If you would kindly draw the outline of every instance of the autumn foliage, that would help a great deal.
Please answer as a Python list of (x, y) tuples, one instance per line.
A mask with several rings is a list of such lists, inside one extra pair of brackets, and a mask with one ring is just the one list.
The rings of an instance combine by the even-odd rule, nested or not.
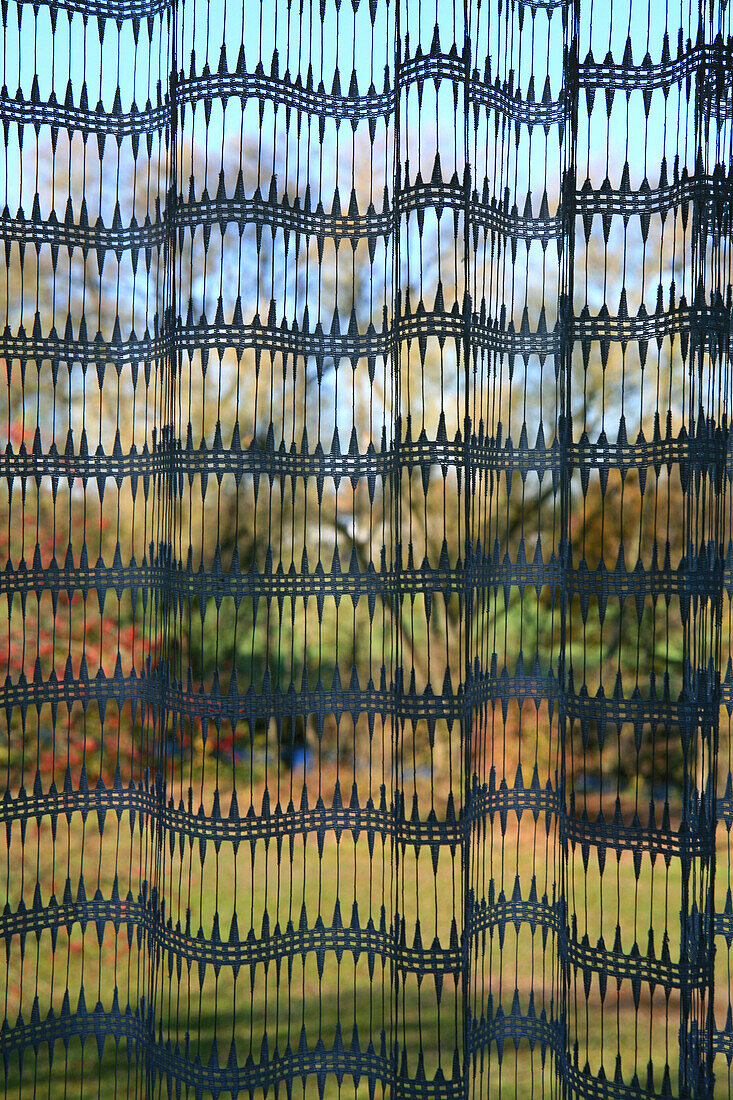
[[(9, 784), (31, 786), (37, 769), (46, 787), (52, 778), (59, 786), (69, 768), (76, 781), (84, 768), (88, 782), (112, 782), (118, 762), (123, 776), (139, 774), (147, 751), (145, 731), (151, 720), (139, 687), (159, 648), (160, 635), (149, 613), (132, 604), (129, 593), (103, 589), (102, 570), (113, 562), (121, 531), (102, 514), (98, 500), (71, 491), (26, 481), (22, 491), (16, 487), (3, 501), (4, 520), (0, 524), (0, 589), (3, 599), (3, 628), (0, 637), (1, 694), (7, 723), (0, 754)], [(18, 425), (12, 424), (5, 456), (22, 454), (28, 445)], [(89, 551), (93, 532), (94, 552)]]

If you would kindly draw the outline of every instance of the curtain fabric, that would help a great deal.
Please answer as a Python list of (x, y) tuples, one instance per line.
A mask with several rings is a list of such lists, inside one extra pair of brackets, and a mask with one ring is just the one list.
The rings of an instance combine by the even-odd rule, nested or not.
[(63, 1097), (519, 1097), (729, 1097), (733, 1031), (730, 1003), (733, 666), (730, 662), (730, 447), (732, 12), (724, 0), (64, 0), (3, 0), (0, 108), (4, 138), (0, 434), (2, 875), (3, 1019), (0, 1036), (6, 1096)]

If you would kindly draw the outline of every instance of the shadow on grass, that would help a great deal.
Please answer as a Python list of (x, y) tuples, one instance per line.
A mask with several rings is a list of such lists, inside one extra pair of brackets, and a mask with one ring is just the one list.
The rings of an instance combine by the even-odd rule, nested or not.
[[(317, 1100), (346, 1096), (369, 1100), (402, 1091), (396, 1079), (417, 1081), (417, 1096), (461, 1097), (460, 1023), (432, 998), (419, 1005), (414, 998), (396, 1006), (386, 1035), (375, 1022), (371, 989), (350, 990), (348, 1008), (334, 991), (314, 996), (268, 1033), (263, 1046), (266, 1006), (249, 1000), (236, 1011), (215, 1011), (209, 997), (189, 1019), (172, 1017), (156, 1024), (158, 1041), (139, 1015), (72, 1014), (65, 1019), (66, 1040), (58, 1038), (51, 1048), (46, 1041), (25, 1046), (21, 1067), (17, 1051), (8, 1052), (5, 1095), (20, 1100), (38, 1096), (52, 1100), (184, 1097), (206, 1098), (283, 1096)], [(557, 1094), (559, 1067), (552, 1052), (541, 1043), (505, 1041), (500, 1050), (493, 1041), (469, 1072), (477, 1078), (477, 1096), (522, 1099)], [(394, 1040), (410, 1054), (406, 1061), (394, 1057)], [(714, 1095), (727, 1096), (727, 1078)], [(353, 1025), (356, 1018), (359, 1040), (354, 1044)]]

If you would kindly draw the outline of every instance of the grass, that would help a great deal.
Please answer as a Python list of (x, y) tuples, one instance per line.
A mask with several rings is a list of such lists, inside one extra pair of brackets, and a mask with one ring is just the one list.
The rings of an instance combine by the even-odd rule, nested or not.
[[(312, 953), (254, 968), (188, 964), (163, 947), (155, 970), (149, 965), (154, 953), (124, 919), (138, 906), (139, 882), (157, 880), (174, 927), (189, 924), (194, 945), (217, 934), (225, 945), (231, 935), (246, 947), (251, 928), (259, 940), (267, 913), (271, 939), (291, 921), (297, 929), (304, 906), (307, 926), (332, 923), (337, 899), (347, 928), (356, 905), (360, 927), (400, 912), (404, 919), (407, 957), (417, 928), (425, 950), (436, 937), (443, 949), (450, 944), (453, 914), (462, 912), (460, 852), (441, 847), (435, 870), (428, 849), (394, 852), (377, 837), (371, 855), (365, 834), (326, 835), (321, 851), (315, 835), (284, 842), (199, 847), (199, 842), (159, 846), (138, 818), (108, 813), (101, 831), (96, 814), (58, 818), (55, 836), (47, 819), (29, 822), (23, 836), (16, 821), (7, 850), (7, 904), (11, 913), (32, 905), (37, 882), (42, 903), (63, 902), (67, 878), (74, 894), (68, 912), (80, 913), (75, 891), (82, 876), (87, 899), (119, 895), (118, 926), (59, 922), (54, 943), (49, 929), (10, 938), (5, 980), (5, 1017), (12, 1027), (20, 1015), (27, 1026), (38, 1015), (77, 1013), (81, 994), (88, 1013), (131, 1004), (134, 1016), (123, 1017), (117, 1035), (95, 1035), (93, 1014), (89, 1036), (27, 1046), (22, 1064), (10, 1054), (5, 1096), (19, 1098), (158, 1096), (133, 1036), (146, 1025), (133, 1011), (150, 1004), (163, 1051), (187, 1044), (192, 1083), (205, 1078), (215, 1043), (217, 1064), (226, 1066), (233, 1043), (238, 1066), (263, 1059), (262, 1038), (267, 1035), (266, 1061), (298, 1049), (304, 1028), (306, 1045), (317, 1063), (319, 1044), (332, 1049), (338, 1034), (348, 1049), (355, 1024), (363, 1051), (371, 1039), (378, 1058), (383, 1031), (389, 1048), (396, 1039), (406, 1052), (408, 1073), (452, 1076), (455, 1051), (462, 1049), (463, 989), (448, 975), (441, 984), (409, 971), (395, 988), (388, 963), (376, 957), (372, 972), (366, 953), (328, 951), (319, 963)], [(675, 1096), (680, 1001), (675, 994), (644, 987), (636, 1004), (630, 982), (609, 981), (603, 996), (598, 972), (586, 993), (580, 975), (570, 981), (568, 1026), (571, 1044), (577, 1040), (579, 1065), (613, 1076), (617, 1052), (626, 1082), (636, 1074), (644, 1089), (649, 1060), (656, 1066), (655, 1088), (661, 1088), (661, 1066), (668, 1063)], [(668, 930), (670, 957), (679, 958), (680, 865), (642, 857), (638, 882), (631, 853), (608, 859), (602, 876), (593, 854), (585, 868), (579, 848), (567, 868), (566, 889), (581, 939), (586, 932), (592, 945), (601, 934), (610, 949), (618, 924), (625, 953), (636, 940), (644, 954), (648, 929)], [(479, 1016), (489, 997), (508, 1014), (515, 999), (526, 1013), (533, 993), (536, 1015), (558, 1004), (556, 951), (552, 935), (543, 939), (542, 928), (511, 924), (494, 926), (473, 941), (469, 997)], [(534, 880), (538, 897), (550, 898), (559, 867), (552, 836), (526, 812), (519, 823), (511, 817), (502, 836), (498, 817), (475, 839), (471, 879), (478, 896), (487, 896), (489, 879), (495, 882), (495, 902), (511, 898), (517, 875), (525, 899)], [(556, 1094), (553, 1065), (536, 1044), (490, 1044), (476, 1066), (481, 1096), (530, 1098)], [(325, 1096), (369, 1097), (368, 1082), (330, 1073), (321, 1082)], [(728, 1002), (727, 954), (718, 956), (719, 986), (716, 1007), (721, 1027)], [(318, 1080), (295, 1079), (296, 1096), (319, 1097)], [(211, 811), (213, 790), (205, 784), (202, 803)], [(727, 1073), (715, 1094), (728, 1096)], [(727, 880), (720, 874), (720, 905)]]

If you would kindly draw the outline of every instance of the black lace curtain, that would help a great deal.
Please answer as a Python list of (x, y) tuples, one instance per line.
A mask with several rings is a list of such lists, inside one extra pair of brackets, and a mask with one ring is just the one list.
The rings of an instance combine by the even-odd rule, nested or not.
[(2, 0), (0, 351), (0, 736), (2, 1075), (6, 1097), (438, 1099), (730, 1096), (733, 906), (730, 884), (733, 545), (729, 542), (733, 5), (719, 0)]

